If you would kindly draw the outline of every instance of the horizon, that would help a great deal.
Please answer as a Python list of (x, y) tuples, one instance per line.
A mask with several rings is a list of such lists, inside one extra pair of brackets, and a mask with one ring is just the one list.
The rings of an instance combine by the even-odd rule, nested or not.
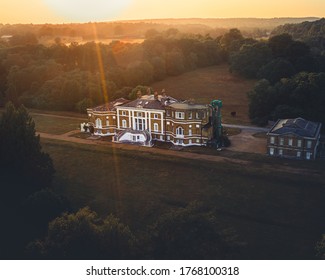
[(203, 17), (197, 17), (163, 18), (153, 18), (131, 19), (127, 19), (105, 20), (94, 21), (82, 22), (57, 22), (28, 23), (29, 22), (23, 23), (22, 22), (10, 23), (0, 22), (0, 25), (59, 25), (78, 24), (101, 23), (111, 23), (126, 22), (124, 23), (131, 22), (139, 22), (158, 21), (189, 20), (275, 20), (280, 19), (278, 20), (289, 19), (310, 19), (317, 20), (324, 19), (325, 17), (310, 16), (296, 17), (289, 17), (283, 16), (285, 17), (214, 17), (216, 18), (210, 17), (205, 18)]
[(264, 19), (287, 18), (323, 18), (325, 15), (325, 1), (319, 0), (302, 0), (298, 3), (294, 0), (289, 0), (285, 2), (277, 0), (261, 3), (256, 0), (246, 0), (245, 2), (238, 0), (230, 0), (225, 3), (224, 1), (204, 0), (199, 1), (195, 0), (187, 1), (185, 5), (182, 1), (160, 0), (153, 2), (146, 0), (120, 0), (119, 2), (106, 0), (96, 0), (96, 6), (93, 2), (86, 0), (32, 0), (28, 2), (24, 2), (20, 0), (5, 0), (1, 2), (0, 16), (2, 24), (56, 24), (98, 22), (137, 21), (176, 19)]

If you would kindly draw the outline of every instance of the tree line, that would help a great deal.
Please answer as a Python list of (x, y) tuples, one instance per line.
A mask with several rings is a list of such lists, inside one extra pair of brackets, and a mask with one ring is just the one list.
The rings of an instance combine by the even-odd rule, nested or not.
[(0, 105), (10, 100), (15, 104), (23, 104), (28, 107), (44, 109), (61, 110), (71, 110), (84, 111), (85, 107), (115, 99), (129, 94), (131, 89), (138, 85), (148, 85), (153, 82), (161, 80), (168, 76), (175, 76), (194, 69), (218, 64), (226, 61), (226, 54), (219, 38), (213, 38), (208, 36), (184, 34), (175, 29), (170, 29), (163, 32), (148, 30), (147, 39), (141, 44), (132, 44), (115, 41), (107, 45), (100, 43), (90, 42), (82, 45), (75, 43), (68, 46), (58, 42), (49, 47), (33, 43), (27, 40), (25, 44), (8, 47), (1, 47), (0, 52)]
[(319, 51), (314, 49), (306, 42), (299, 40), (294, 40), (291, 35), (285, 33), (271, 37), (266, 41), (258, 41), (251, 39), (243, 38), (238, 30), (232, 37), (232, 42), (230, 46), (229, 62), (231, 71), (247, 78), (259, 80), (255, 87), (248, 93), (249, 101), (249, 115), (253, 123), (260, 125), (264, 125), (270, 120), (275, 121), (280, 118), (288, 118), (303, 117), (311, 120), (325, 123), (325, 113), (323, 109), (325, 104), (324, 82), (325, 64), (325, 55)]

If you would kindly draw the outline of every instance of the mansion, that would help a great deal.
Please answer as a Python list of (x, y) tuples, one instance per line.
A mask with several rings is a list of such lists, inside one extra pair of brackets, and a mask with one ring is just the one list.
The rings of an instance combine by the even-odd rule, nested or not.
[(87, 109), (88, 119), (88, 125), (91, 129), (94, 135), (109, 137), (111, 141), (121, 143), (134, 143), (145, 146), (152, 146), (152, 140), (174, 143), (174, 145), (189, 146), (194, 145), (201, 146), (205, 146), (212, 137), (211, 116), (211, 107), (208, 105), (201, 105), (186, 101), (181, 102), (172, 97), (162, 94), (155, 93), (151, 95), (139, 95), (137, 99), (132, 101), (121, 98), (94, 108)]
[(277, 121), (267, 134), (267, 151), (268, 155), (272, 156), (290, 158), (311, 160), (309, 159), (316, 159), (317, 154), (321, 149), (320, 145), (321, 133), (320, 135), (321, 127), (321, 123), (308, 121), (302, 118), (297, 118), (295, 119), (281, 119)]

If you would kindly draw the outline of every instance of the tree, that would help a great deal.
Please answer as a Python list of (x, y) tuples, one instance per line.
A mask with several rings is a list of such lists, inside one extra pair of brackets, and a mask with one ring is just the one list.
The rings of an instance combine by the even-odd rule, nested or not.
[(221, 37), (220, 42), (222, 46), (226, 51), (230, 51), (231, 47), (231, 45), (238, 41), (240, 41), (244, 39), (244, 38), (239, 30), (235, 28), (231, 29), (230, 28), (229, 32), (225, 34)]
[(266, 64), (271, 60), (271, 51), (268, 46), (264, 43), (258, 43), (251, 45), (243, 45), (239, 52), (233, 53), (230, 57), (230, 70), (238, 73), (248, 78), (256, 78), (259, 70)]
[(294, 42), (290, 34), (285, 33), (283, 34), (277, 35), (272, 37), (268, 40), (268, 44), (272, 51), (273, 56), (276, 57), (286, 57), (286, 56), (288, 53), (288, 47)]
[(40, 142), (40, 137), (36, 135), (35, 124), (25, 108), (21, 105), (17, 110), (12, 103), (8, 103), (3, 114), (0, 118), (0, 155), (1, 153), (0, 169), (3, 191), (23, 197), (48, 186), (51, 182), (54, 173), (54, 169), (52, 161), (48, 154), (43, 153)]
[(152, 88), (145, 86), (139, 85), (132, 89), (133, 90), (129, 93), (128, 97), (130, 100), (134, 100), (138, 98), (139, 98), (138, 94), (145, 95), (149, 94), (153, 94), (153, 92)]
[(79, 210), (77, 213), (69, 214), (66, 213), (49, 223), (48, 233), (44, 240), (37, 240), (33, 242), (26, 248), (29, 256), (36, 258), (57, 259), (129, 259), (133, 257), (133, 249), (135, 245), (135, 238), (129, 228), (123, 224), (111, 214), (103, 219), (99, 218), (97, 214), (87, 207)]
[(271, 61), (262, 67), (258, 72), (257, 77), (261, 79), (266, 79), (272, 83), (273, 84), (277, 82), (282, 78), (286, 78), (290, 77), (296, 73), (296, 71), (294, 67), (290, 62), (286, 60), (281, 58), (278, 58)]
[(231, 230), (222, 228), (213, 212), (209, 211), (200, 205), (193, 203), (185, 208), (176, 210), (166, 214), (159, 218), (155, 224), (149, 230), (150, 245), (151, 250), (149, 254), (153, 259), (228, 259), (235, 258), (239, 252), (240, 244)]
[(277, 102), (276, 97), (277, 97), (275, 89), (271, 85), (269, 81), (263, 79), (258, 82), (252, 91), (248, 93), (249, 101), (249, 116), (253, 123), (260, 125), (265, 125), (270, 118), (271, 113), (275, 106)]
[(316, 256), (323, 260), (325, 259), (325, 234), (323, 234), (321, 240), (317, 242), (315, 248), (316, 252)]

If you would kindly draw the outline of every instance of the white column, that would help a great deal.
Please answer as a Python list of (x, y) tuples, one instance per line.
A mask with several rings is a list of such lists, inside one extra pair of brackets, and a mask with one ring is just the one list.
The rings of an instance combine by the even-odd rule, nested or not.
[(149, 111), (148, 114), (149, 130), (150, 134), (151, 132), (151, 111)]
[(120, 128), (119, 117), (119, 109), (116, 110), (117, 124), (117, 128), (119, 129)]
[(160, 113), (161, 121), (161, 133), (164, 134), (164, 122), (163, 113)]
[(136, 111), (132, 110), (132, 129), (135, 130), (136, 129), (135, 122), (135, 112)]
[(129, 119), (129, 128), (132, 128), (131, 121), (131, 112), (133, 111), (129, 110), (128, 109)]

